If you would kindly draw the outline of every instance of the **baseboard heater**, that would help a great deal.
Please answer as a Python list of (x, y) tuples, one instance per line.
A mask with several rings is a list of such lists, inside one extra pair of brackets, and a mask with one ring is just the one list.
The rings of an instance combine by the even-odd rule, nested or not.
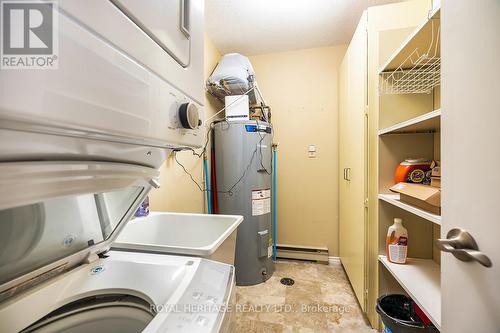
[(303, 246), (289, 245), (277, 244), (276, 249), (276, 257), (283, 259), (292, 259), (303, 260), (314, 261), (327, 264), (329, 260), (328, 248), (324, 247), (309, 247)]

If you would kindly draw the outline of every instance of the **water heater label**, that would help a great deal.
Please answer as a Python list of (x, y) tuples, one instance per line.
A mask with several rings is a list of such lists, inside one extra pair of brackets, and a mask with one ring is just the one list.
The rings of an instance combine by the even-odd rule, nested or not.
[(252, 216), (257, 216), (266, 214), (271, 212), (271, 189), (260, 189), (258, 190), (252, 190)]
[(270, 134), (272, 133), (272, 128), (268, 126), (263, 125), (259, 125), (257, 128), (257, 125), (245, 125), (245, 128), (247, 132), (264, 132)]

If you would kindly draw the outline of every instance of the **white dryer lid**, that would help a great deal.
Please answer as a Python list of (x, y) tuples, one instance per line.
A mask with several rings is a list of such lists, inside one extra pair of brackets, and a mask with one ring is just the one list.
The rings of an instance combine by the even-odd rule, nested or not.
[(0, 187), (2, 191), (0, 198), (0, 301), (71, 268), (85, 261), (89, 262), (108, 249), (126, 222), (130, 219), (153, 185), (157, 184), (158, 171), (152, 168), (120, 163), (78, 161), (52, 162), (23, 162), (0, 163)]

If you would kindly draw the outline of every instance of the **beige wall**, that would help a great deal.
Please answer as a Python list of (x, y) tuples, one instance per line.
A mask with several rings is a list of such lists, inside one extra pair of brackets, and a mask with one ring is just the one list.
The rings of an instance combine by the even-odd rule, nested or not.
[[(160, 179), (161, 187), (150, 192), (150, 209), (156, 211), (182, 212), (203, 213), (205, 210), (205, 194), (199, 190), (191, 180), (176, 163), (171, 155), (160, 169)], [(203, 186), (202, 172), (203, 164), (202, 160), (192, 155), (191, 152), (182, 152), (177, 155), (178, 160), (182, 163), (200, 185)], [(205, 35), (204, 76), (207, 79), (213, 69), (216, 65), (221, 55), (211, 40)], [(218, 101), (213, 99), (211, 95), (205, 93), (205, 117), (209, 117), (222, 107)]]
[[(274, 142), (279, 143), (277, 177), (277, 207), (278, 223), (277, 242), (283, 244), (310, 246), (328, 246), (330, 256), (338, 256), (338, 101), (337, 96), (338, 86), (338, 68), (348, 45), (341, 46), (326, 47), (260, 55), (249, 57), (255, 69), (258, 83), (268, 103), (272, 108), (272, 119), (275, 130)], [(308, 158), (308, 144), (315, 144), (317, 148), (316, 158)]]
[[(256, 71), (257, 79), (267, 101), (272, 107), (275, 132), (274, 141), (280, 144), (278, 152), (278, 227), (277, 240), (281, 244), (328, 247), (331, 256), (338, 256), (338, 184), (337, 179), (338, 157), (338, 121), (337, 94), (338, 68), (348, 45), (334, 46), (253, 56), (250, 59)], [(152, 191), (150, 195), (151, 209), (157, 211), (184, 212), (205, 212), (205, 196), (175, 162), (171, 156), (161, 168), (160, 180), (161, 188)], [(178, 158), (192, 174), (197, 181), (202, 185), (202, 160), (194, 157), (190, 152), (178, 153)], [(205, 79), (209, 76), (221, 55), (207, 35), (205, 41)], [(206, 118), (223, 106), (206, 93), (205, 102)], [(309, 144), (317, 144), (317, 158), (309, 159), (307, 149)]]

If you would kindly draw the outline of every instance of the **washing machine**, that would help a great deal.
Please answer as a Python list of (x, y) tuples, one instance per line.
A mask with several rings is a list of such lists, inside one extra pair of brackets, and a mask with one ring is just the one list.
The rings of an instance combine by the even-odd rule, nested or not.
[[(222, 301), (229, 296), (232, 272), (231, 267), (222, 265), (212, 261), (181, 257), (118, 252), (111, 251), (103, 258), (77, 268), (38, 288), (19, 297), (9, 304), (0, 308), (1, 332), (72, 332), (77, 333), (98, 332), (118, 333), (155, 332), (212, 332), (227, 331), (229, 322), (224, 315), (218, 315), (215, 302)], [(205, 280), (210, 273), (216, 279), (211, 286)]]
[(234, 298), (234, 266), (203, 259), (155, 254), (110, 251), (110, 246), (152, 188), (159, 187), (159, 168), (173, 151), (201, 147), (205, 139), (203, 101), (203, 0), (164, 1), (94, 0), (49, 0), (35, 3), (6, 1), (0, 3), (3, 17), (10, 17), (13, 29), (23, 29), (24, 18), (35, 14), (43, 26), (50, 25), (52, 61), (58, 65), (51, 68), (2, 69), (0, 76), (0, 270), (0, 332), (121, 332), (222, 332), (227, 330), (231, 312), (227, 310)]
[(234, 301), (234, 266), (199, 258), (109, 250), (110, 246), (151, 188), (151, 180), (157, 178), (157, 170), (147, 167), (108, 162), (74, 161), (30, 161), (0, 163), (0, 184), (4, 192), (0, 199), (0, 332), (114, 332), (119, 333), (156, 332), (227, 332), (231, 321), (230, 308)]

